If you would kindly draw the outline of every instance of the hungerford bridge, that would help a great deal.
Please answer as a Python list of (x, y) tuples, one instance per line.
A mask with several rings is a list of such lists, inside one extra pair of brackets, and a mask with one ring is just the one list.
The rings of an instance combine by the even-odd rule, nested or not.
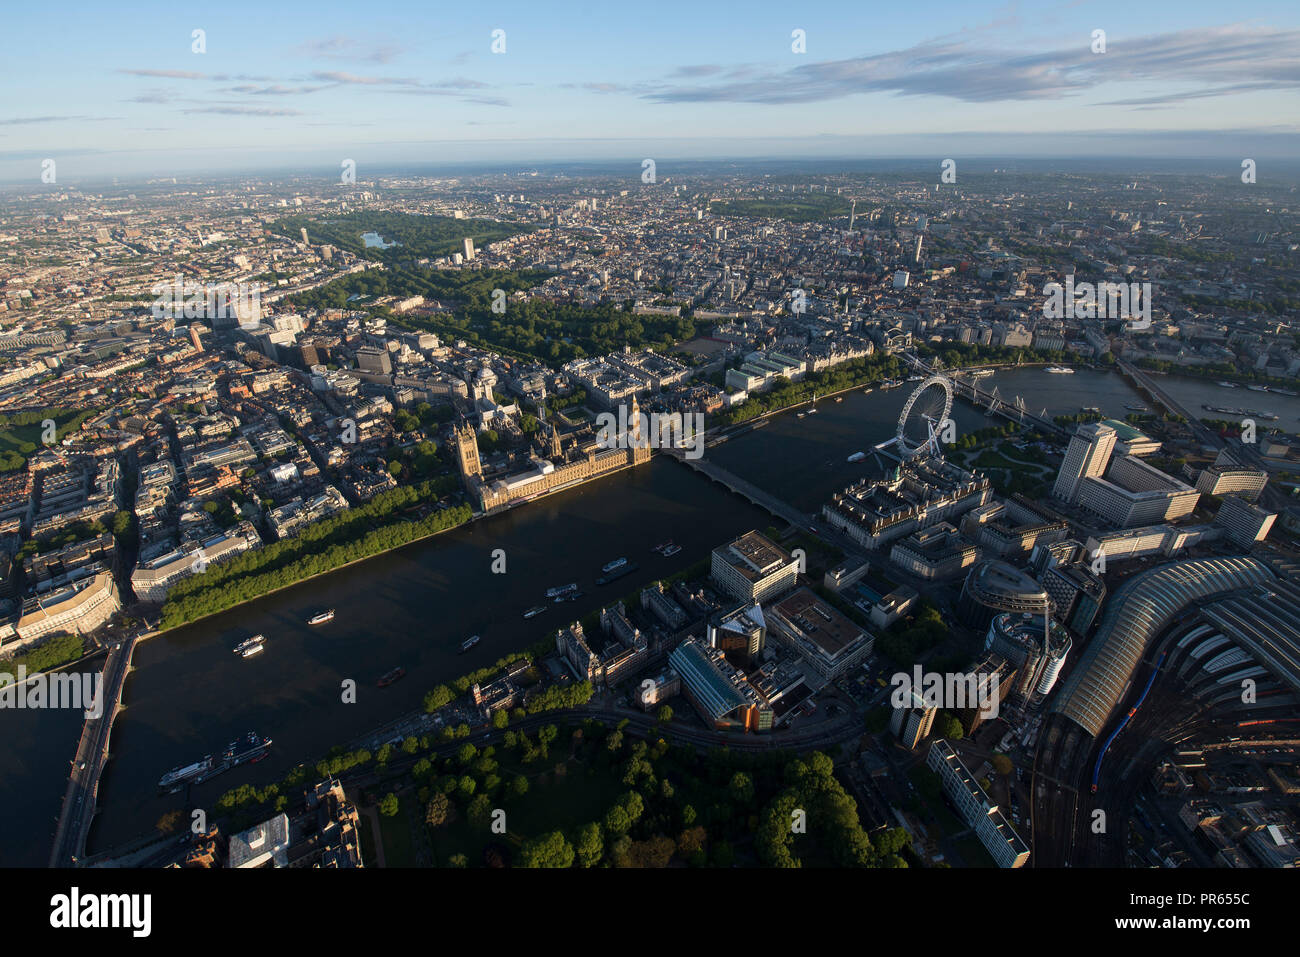
[(963, 377), (960, 370), (945, 372), (928, 364), (913, 354), (903, 354), (903, 360), (916, 372), (924, 375), (943, 374), (950, 380), (954, 393), (982, 409), (988, 415), (1001, 415), (1019, 424), (1036, 427), (1046, 432), (1062, 436), (1068, 435), (1070, 431), (1054, 422), (1044, 409), (1039, 415), (1028, 411), (1022, 397), (1016, 396), (1009, 401), (1000, 396), (996, 385), (991, 393), (979, 388), (975, 380)]

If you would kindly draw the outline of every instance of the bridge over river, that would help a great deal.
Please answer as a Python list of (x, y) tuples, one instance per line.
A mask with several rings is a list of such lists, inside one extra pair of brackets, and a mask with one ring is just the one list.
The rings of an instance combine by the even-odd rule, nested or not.
[(1018, 396), (1009, 401), (999, 395), (996, 388), (991, 393), (981, 389), (975, 380), (962, 378), (960, 370), (936, 372), (932, 367), (915, 355), (906, 354), (902, 357), (914, 371), (923, 375), (944, 374), (952, 384), (954, 393), (981, 408), (989, 415), (1001, 415), (1019, 424), (1035, 427), (1044, 432), (1064, 437), (1070, 434), (1070, 430), (1062, 427), (1045, 414), (1036, 414), (1029, 411)]
[(788, 523), (805, 531), (810, 531), (813, 527), (812, 516), (797, 510), (790, 504), (703, 457), (694, 459), (687, 457), (682, 449), (662, 449), (662, 452), (690, 467)]
[(129, 671), (137, 638), (126, 638), (110, 647), (100, 677), (100, 716), (86, 718), (73, 763), (49, 861), (49, 867), (75, 866), (83, 856), (91, 824), (96, 811), (99, 780), (108, 757), (112, 725), (120, 709), (124, 682)]

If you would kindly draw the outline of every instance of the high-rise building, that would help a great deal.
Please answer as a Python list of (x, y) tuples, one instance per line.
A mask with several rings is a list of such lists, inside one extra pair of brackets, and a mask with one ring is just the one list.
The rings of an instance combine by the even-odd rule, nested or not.
[(937, 710), (937, 706), (927, 706), (921, 693), (914, 688), (910, 691), (910, 702), (902, 707), (894, 707), (891, 717), (889, 728), (890, 732), (898, 737), (903, 746), (911, 750), (916, 748), (930, 733)]
[(475, 257), (475, 250), (472, 237), (467, 237), (463, 239), (463, 254), (465, 261), (472, 261)]
[(328, 361), (329, 351), (327, 347), (320, 344), (316, 340), (298, 341), (297, 346), (299, 354), (300, 363), (303, 369), (309, 370), (316, 365), (323, 364)]
[(363, 346), (357, 350), (356, 355), (359, 369), (367, 373), (387, 375), (392, 371), (391, 359), (386, 349), (376, 346)]
[(1087, 634), (1106, 596), (1106, 587), (1103, 580), (1091, 571), (1081, 562), (1057, 562), (1039, 572), (1038, 576), (1055, 605), (1059, 619), (1080, 634)]
[(1104, 474), (1118, 435), (1113, 428), (1097, 423), (1088, 423), (1079, 426), (1069, 444), (1053, 490), (1053, 496), (1067, 502), (1074, 502), (1080, 483), (1086, 477), (1099, 477)]
[(1072, 647), (1072, 641), (1067, 631), (1054, 621), (1049, 622), (1042, 615), (1002, 613), (996, 616), (991, 623), (985, 641), (984, 648), (1005, 659), (1016, 667), (1014, 686), (1008, 689), (1027, 699), (1044, 696), (1051, 691)]

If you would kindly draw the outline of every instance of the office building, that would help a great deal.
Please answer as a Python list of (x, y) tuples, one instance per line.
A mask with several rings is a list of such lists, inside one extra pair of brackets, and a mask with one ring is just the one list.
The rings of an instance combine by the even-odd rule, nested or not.
[(1042, 615), (1002, 613), (994, 617), (989, 627), (984, 644), (985, 649), (1001, 657), (1016, 668), (1014, 685), (1006, 690), (1027, 699), (1039, 698), (1049, 693), (1053, 688), (1072, 646), (1072, 641), (1067, 631), (1053, 619), (1048, 628), (1047, 621)]
[(1247, 548), (1265, 539), (1269, 533), (1277, 517), (1275, 513), (1269, 512), (1243, 499), (1230, 496), (1223, 500), (1215, 520), (1215, 524), (1223, 527), (1230, 538), (1239, 545)]
[(1088, 477), (1099, 477), (1104, 474), (1117, 439), (1117, 434), (1113, 428), (1102, 424), (1088, 423), (1079, 426), (1070, 441), (1053, 489), (1053, 496), (1066, 502), (1074, 502), (1082, 479)]
[(1057, 563), (1040, 573), (1039, 578), (1054, 604), (1058, 618), (1076, 632), (1082, 635), (1088, 632), (1105, 598), (1106, 588), (1103, 580), (1082, 563), (1067, 564)]
[(958, 617), (965, 624), (978, 630), (985, 630), (996, 615), (1005, 612), (1020, 614), (1026, 613), (1042, 615), (1050, 611), (1051, 599), (1038, 581), (1027, 574), (1001, 561), (985, 561), (975, 565), (968, 574), (956, 607)]
[(670, 667), (653, 677), (641, 681), (638, 690), (634, 693), (637, 700), (646, 712), (681, 692), (681, 680), (679, 675)]
[(889, 729), (907, 749), (913, 750), (928, 736), (931, 730), (937, 707), (926, 704), (922, 695), (916, 688), (910, 690), (910, 700), (904, 707), (893, 707)]
[(736, 730), (753, 731), (770, 730), (773, 725), (774, 714), (770, 705), (750, 684), (742, 672), (730, 665), (720, 649), (710, 648), (697, 638), (687, 638), (669, 656), (669, 665), (680, 675), (682, 691), (708, 726), (717, 730)]
[(600, 615), (601, 626), (607, 637), (599, 651), (594, 650), (580, 622), (574, 622), (567, 628), (558, 630), (556, 636), (556, 649), (569, 664), (579, 679), (612, 686), (634, 672), (645, 663), (649, 655), (648, 642), (644, 634), (629, 623), (621, 602), (612, 609), (602, 609)]
[(179, 548), (149, 561), (141, 561), (131, 576), (132, 587), (138, 599), (160, 603), (164, 601), (171, 586), (181, 579), (204, 571), (209, 564), (261, 546), (263, 540), (249, 521), (242, 521), (223, 532), (201, 541), (187, 549)]
[(1203, 470), (1197, 477), (1196, 488), (1202, 494), (1217, 496), (1226, 496), (1231, 495), (1251, 501), (1255, 501), (1263, 490), (1269, 477), (1265, 471), (1235, 465), (1221, 465), (1217, 464)]
[(391, 360), (387, 350), (376, 346), (363, 346), (357, 350), (356, 355), (358, 367), (361, 371), (373, 374), (386, 375), (392, 372)]
[(706, 629), (706, 644), (712, 648), (717, 648), (729, 655), (730, 660), (742, 665), (747, 665), (757, 660), (765, 646), (767, 631), (767, 622), (760, 606), (742, 603), (738, 606), (717, 612), (710, 616)]
[[(962, 721), (967, 737), (973, 736), (984, 721), (996, 718), (1000, 712), (1001, 703), (1010, 696), (1019, 676), (1019, 668), (999, 654), (986, 649), (984, 656), (973, 665), (966, 674), (967, 706), (959, 711), (958, 716)], [(970, 689), (974, 689), (974, 704), (970, 700)]]
[(102, 568), (90, 576), (68, 581), (41, 594), (25, 600), (14, 628), (19, 642), (26, 642), (44, 635), (63, 633), (80, 634), (93, 632), (106, 622), (123, 606), (111, 571)]
[(735, 599), (748, 604), (761, 603), (794, 587), (798, 572), (798, 561), (791, 554), (756, 531), (750, 531), (727, 544), (714, 549), (711, 558), (711, 574), (720, 587)]
[(1133, 455), (1137, 456), (1150, 455), (1160, 451), (1161, 443), (1157, 440), (1150, 437), (1129, 423), (1115, 419), (1105, 419), (1101, 424), (1116, 430), (1116, 441), (1113, 454), (1120, 455)]
[(870, 654), (874, 644), (875, 636), (829, 605), (808, 588), (801, 588), (770, 606), (767, 613), (774, 639), (798, 655), (806, 665), (827, 681), (835, 681), (857, 666)]
[(893, 546), (889, 556), (894, 563), (923, 579), (932, 580), (949, 578), (959, 574), (975, 562), (977, 555), (976, 547), (965, 540), (951, 524), (944, 522), (928, 528), (915, 532)]
[(932, 743), (926, 765), (939, 775), (946, 793), (967, 825), (973, 828), (999, 868), (1017, 868), (1023, 866), (1029, 858), (1029, 848), (974, 778), (950, 744), (944, 738)]
[(662, 582), (655, 582), (640, 593), (641, 608), (650, 612), (667, 628), (675, 631), (685, 626), (689, 619), (684, 609), (666, 594)]
[(1106, 478), (1085, 476), (1079, 482), (1074, 500), (1081, 507), (1099, 516), (1110, 525), (1125, 528), (1144, 526), (1175, 520), (1194, 512), (1200, 495), (1197, 490), (1136, 457), (1130, 455), (1114, 458)]

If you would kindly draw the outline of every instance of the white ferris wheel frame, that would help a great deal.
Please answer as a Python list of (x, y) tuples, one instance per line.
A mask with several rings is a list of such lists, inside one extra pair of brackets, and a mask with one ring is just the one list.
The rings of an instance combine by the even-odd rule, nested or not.
[(932, 374), (920, 383), (905, 403), (900, 415), (896, 432), (896, 446), (901, 457), (908, 459), (924, 454), (937, 454), (939, 449), (939, 434), (936, 430), (936, 422), (928, 421), (929, 435), (925, 442), (915, 447), (911, 446), (905, 434), (905, 427), (914, 404), (921, 394), (932, 385), (941, 385), (945, 395), (944, 409), (938, 423), (940, 427), (950, 417), (953, 401), (953, 393), (951, 381), (945, 376)]

